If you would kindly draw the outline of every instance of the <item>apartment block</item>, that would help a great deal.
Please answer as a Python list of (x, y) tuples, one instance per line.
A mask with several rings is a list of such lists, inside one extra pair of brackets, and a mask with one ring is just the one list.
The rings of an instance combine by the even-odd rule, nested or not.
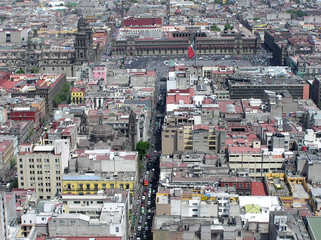
[(55, 195), (62, 192), (62, 174), (65, 168), (68, 167), (69, 153), (69, 140), (56, 140), (54, 145), (33, 146), (32, 144), (28, 144), (20, 145), (20, 151), (18, 157), (17, 164), (18, 182), (19, 188), (29, 189), (30, 188), (36, 189), (36, 196), (41, 199), (50, 199), (55, 197)]
[(167, 126), (163, 129), (162, 134), (162, 154), (172, 154), (176, 151), (196, 151), (207, 152), (220, 153), (224, 152), (223, 145), (225, 148), (225, 139), (226, 137), (225, 132), (216, 130), (215, 126), (210, 126), (202, 124), (197, 124), (197, 125), (177, 127), (175, 126)]
[(263, 178), (265, 173), (272, 172), (281, 171), (283, 166), (284, 158), (280, 155), (264, 154), (261, 148), (257, 148), (242, 146), (228, 147), (228, 160), (230, 169), (235, 172), (239, 169), (244, 168), (249, 170), (248, 177)]

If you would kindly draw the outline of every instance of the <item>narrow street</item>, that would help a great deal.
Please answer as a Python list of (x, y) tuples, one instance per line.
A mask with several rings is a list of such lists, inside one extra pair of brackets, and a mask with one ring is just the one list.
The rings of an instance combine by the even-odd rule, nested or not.
[(165, 105), (165, 93), (164, 89), (166, 89), (165, 82), (161, 82), (160, 79), (162, 77), (160, 73), (158, 73), (155, 94), (154, 110), (152, 110), (151, 118), (150, 139), (150, 149), (143, 160), (144, 166), (141, 176), (138, 188), (138, 193), (135, 197), (133, 204), (134, 205), (132, 221), (133, 230), (131, 239), (151, 239), (153, 238), (151, 230), (152, 226), (153, 217), (155, 213), (155, 200), (158, 186), (159, 174), (159, 163), (161, 152), (161, 128), (164, 121)]

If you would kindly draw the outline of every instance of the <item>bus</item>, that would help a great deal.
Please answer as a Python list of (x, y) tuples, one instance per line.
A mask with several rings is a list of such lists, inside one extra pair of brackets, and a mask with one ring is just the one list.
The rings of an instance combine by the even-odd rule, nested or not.
[(143, 186), (148, 186), (149, 184), (150, 183), (146, 180), (144, 180), (143, 184), (145, 185)]

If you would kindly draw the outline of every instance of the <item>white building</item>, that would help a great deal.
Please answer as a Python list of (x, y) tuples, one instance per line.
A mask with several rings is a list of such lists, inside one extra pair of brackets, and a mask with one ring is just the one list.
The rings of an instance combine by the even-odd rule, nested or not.
[(281, 203), (278, 196), (239, 196), (239, 204), (241, 212), (240, 216), (242, 217), (243, 226), (246, 230), (251, 231), (263, 233), (267, 233), (269, 225), (269, 215), (270, 211), (278, 211), (282, 210)]
[(36, 196), (41, 199), (47, 199), (54, 198), (56, 194), (60, 193), (62, 190), (62, 174), (64, 169), (68, 167), (68, 162), (70, 154), (69, 149), (69, 140), (55, 140), (54, 145), (33, 146), (32, 144), (28, 144), (20, 145), (20, 150), (17, 162), (17, 168), (19, 188), (28, 189), (36, 189)]

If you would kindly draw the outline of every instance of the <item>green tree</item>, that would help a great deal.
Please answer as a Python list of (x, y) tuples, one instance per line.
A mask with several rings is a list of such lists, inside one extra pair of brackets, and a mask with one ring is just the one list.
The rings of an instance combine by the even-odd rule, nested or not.
[(253, 20), (256, 21), (260, 19), (259, 17), (254, 17)]
[(25, 74), (25, 71), (24, 70), (20, 68), (20, 69), (16, 71), (16, 74)]
[(10, 187), (10, 191), (14, 188), (18, 188), (18, 180), (16, 177), (12, 183), (11, 183)]
[(233, 30), (234, 28), (234, 27), (227, 23), (227, 24), (224, 25), (224, 30), (229, 30), (229, 29)]
[(222, 30), (218, 27), (216, 26), (218, 25), (214, 24), (210, 26), (210, 30), (213, 31), (219, 31)]
[(71, 85), (69, 82), (65, 82), (63, 85), (61, 90), (64, 92), (69, 92)]
[(13, 157), (10, 161), (10, 169), (14, 167), (16, 164), (16, 157)]
[(33, 67), (32, 70), (33, 73), (39, 73), (40, 69), (39, 67)]
[(136, 151), (138, 151), (139, 155), (139, 159), (141, 159), (146, 155), (147, 151), (148, 150), (150, 146), (149, 142), (139, 141), (136, 145)]

